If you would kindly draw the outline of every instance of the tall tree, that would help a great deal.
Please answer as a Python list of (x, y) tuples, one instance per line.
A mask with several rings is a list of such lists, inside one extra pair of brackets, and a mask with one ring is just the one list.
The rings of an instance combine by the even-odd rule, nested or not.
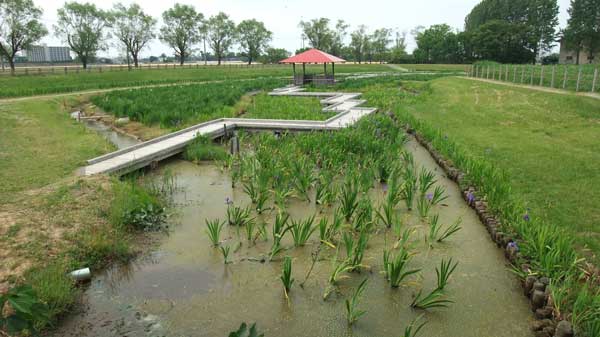
[(352, 52), (355, 62), (361, 63), (366, 60), (367, 49), (369, 49), (370, 39), (366, 29), (367, 29), (365, 25), (360, 25), (356, 30), (351, 33), (351, 37), (350, 48)]
[(344, 41), (347, 35), (347, 30), (350, 26), (342, 20), (338, 20), (335, 27), (334, 31), (333, 29), (332, 42), (328, 52), (333, 55), (340, 56), (344, 47)]
[(47, 34), (47, 30), (40, 21), (42, 10), (34, 5), (33, 0), (0, 0), (0, 59), (6, 59), (10, 65), (11, 71), (14, 75), (15, 67), (14, 63), (16, 53), (27, 48)]
[(580, 55), (582, 51), (588, 51), (591, 55), (600, 48), (600, 0), (572, 0), (571, 5), (568, 11), (570, 15), (567, 26), (563, 32), (563, 37), (568, 48), (576, 51), (576, 63), (579, 64)]
[(173, 8), (169, 9), (162, 14), (164, 24), (160, 31), (160, 39), (171, 47), (175, 51), (175, 56), (179, 59), (180, 65), (184, 64), (186, 58), (190, 56), (192, 52), (194, 43), (195, 44), (201, 41), (201, 29), (203, 24), (204, 14), (197, 12), (193, 6), (176, 3)]
[(248, 64), (251, 64), (253, 60), (256, 60), (267, 47), (272, 38), (272, 32), (266, 29), (263, 23), (253, 19), (249, 20), (245, 20), (239, 23), (237, 27), (237, 32), (240, 46), (242, 50), (242, 54), (248, 58)]
[(235, 42), (236, 34), (236, 27), (234, 22), (228, 18), (230, 17), (221, 11), (219, 14), (210, 18), (207, 23), (207, 35), (210, 47), (213, 49), (219, 65), (231, 46)]
[(329, 26), (329, 19), (325, 18), (320, 18), (316, 19), (312, 19), (311, 21), (300, 21), (299, 26), (302, 30), (304, 35), (308, 40), (310, 47), (326, 51), (330, 50), (333, 43), (335, 33), (331, 29)]
[(290, 52), (284, 49), (280, 48), (267, 48), (264, 55), (260, 58), (263, 63), (277, 63), (282, 60), (290, 56)]
[(54, 27), (56, 35), (63, 38), (82, 63), (84, 69), (87, 68), (88, 63), (94, 59), (98, 50), (102, 50), (106, 48), (106, 39), (108, 35), (107, 29), (108, 25), (108, 13), (97, 8), (94, 4), (87, 3), (67, 2), (62, 8), (58, 9), (58, 18), (57, 25)]
[(120, 3), (114, 5), (111, 15), (111, 24), (114, 34), (119, 41), (123, 44), (133, 60), (134, 66), (138, 68), (139, 53), (155, 36), (155, 29), (157, 21), (149, 15), (145, 14), (138, 4), (133, 4), (128, 7)]
[(557, 36), (558, 16), (559, 10), (557, 0), (529, 0), (529, 7), (527, 13), (527, 21), (529, 36), (530, 47), (532, 50), (534, 55), (538, 56), (541, 62), (541, 53), (550, 51), (554, 44)]
[(391, 41), (391, 29), (386, 28), (382, 28), (374, 31), (371, 37), (371, 44), (375, 57), (377, 61), (382, 62), (386, 60), (388, 52), (388, 46)]
[(462, 61), (460, 46), (458, 42), (457, 34), (452, 31), (451, 27), (446, 24), (436, 24), (426, 29), (417, 31), (416, 36), (417, 47), (413, 53), (417, 61), (429, 63), (458, 63)]

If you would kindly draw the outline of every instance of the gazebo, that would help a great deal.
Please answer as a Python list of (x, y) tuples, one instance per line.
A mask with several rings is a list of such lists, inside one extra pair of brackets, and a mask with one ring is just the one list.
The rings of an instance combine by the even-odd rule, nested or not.
[[(335, 63), (342, 63), (347, 61), (314, 48), (278, 62), (284, 64), (292, 64), (294, 76), (294, 85), (301, 85), (311, 83), (316, 85), (325, 84), (331, 84), (335, 83)], [(306, 64), (324, 64), (324, 75), (306, 75)], [(296, 64), (302, 64), (302, 74), (296, 74)], [(327, 74), (327, 64), (331, 62), (331, 74)]]

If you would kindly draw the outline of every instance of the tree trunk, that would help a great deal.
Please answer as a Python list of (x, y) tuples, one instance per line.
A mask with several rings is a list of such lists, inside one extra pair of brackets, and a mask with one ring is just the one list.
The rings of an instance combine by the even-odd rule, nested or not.
[(137, 68), (139, 67), (138, 54), (133, 52), (132, 51), (132, 56), (134, 64), (134, 67)]
[(186, 54), (182, 53), (180, 55), (180, 66), (183, 66), (184, 65), (184, 61), (185, 57), (184, 55)]
[(576, 52), (576, 65), (579, 65), (580, 52), (580, 48), (578, 48)]
[(222, 57), (221, 53), (217, 53), (218, 63), (217, 65), (221, 65), (221, 61)]
[(12, 58), (8, 58), (9, 65), (11, 70), (11, 75), (15, 76), (15, 66), (14, 57)]
[(252, 58), (250, 57), (248, 57), (248, 65), (251, 65), (252, 61)]
[(87, 57), (81, 57), (81, 61), (82, 63), (83, 69), (87, 69)]

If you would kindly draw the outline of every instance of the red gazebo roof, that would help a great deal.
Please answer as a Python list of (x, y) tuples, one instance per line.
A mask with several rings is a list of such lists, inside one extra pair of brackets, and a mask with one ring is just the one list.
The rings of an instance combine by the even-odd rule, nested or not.
[(346, 62), (345, 60), (314, 48), (283, 60), (278, 63), (334, 63)]

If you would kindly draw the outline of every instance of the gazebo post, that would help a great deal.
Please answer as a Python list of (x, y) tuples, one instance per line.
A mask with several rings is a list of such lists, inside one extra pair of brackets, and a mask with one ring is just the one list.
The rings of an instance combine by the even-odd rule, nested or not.
[(332, 63), (332, 75), (334, 83), (335, 81), (335, 66), (334, 68), (335, 63), (333, 61)]
[(327, 64), (328, 63), (324, 62), (324, 74), (325, 78), (327, 74)]

